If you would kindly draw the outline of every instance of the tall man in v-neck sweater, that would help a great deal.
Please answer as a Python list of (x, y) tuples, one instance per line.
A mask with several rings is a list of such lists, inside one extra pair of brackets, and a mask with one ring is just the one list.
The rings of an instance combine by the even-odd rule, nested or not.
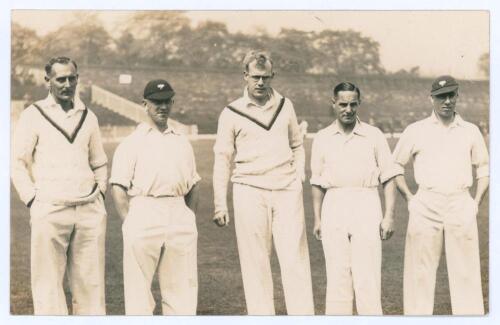
[(248, 315), (271, 315), (275, 313), (273, 297), (273, 286), (270, 259), (273, 239), (280, 265), (286, 305), (288, 313), (297, 315), (314, 314), (310, 266), (303, 209), (302, 182), (304, 178), (305, 155), (303, 145), (303, 137), (291, 101), (270, 87), (273, 76), (272, 61), (267, 53), (262, 51), (250, 51), (243, 60), (244, 76), (247, 86), (242, 97), (224, 108), (219, 119), (217, 138), (214, 148), (215, 156), (213, 178), (215, 211), (214, 222), (220, 226), (228, 225), (229, 221), (226, 195), (233, 155), (235, 167), (231, 179), (233, 183), (233, 202), (235, 217), (235, 227)]
[(72, 297), (73, 314), (105, 314), (104, 277), (104, 246), (106, 223), (106, 213), (103, 200), (107, 181), (107, 158), (103, 149), (97, 118), (75, 95), (78, 78), (76, 63), (69, 58), (58, 57), (50, 60), (45, 68), (49, 94), (46, 99), (34, 103), (22, 112), (13, 138), (12, 153), (12, 179), (22, 201), (30, 208), (31, 240), (31, 280), (34, 314), (63, 315), (68, 313), (63, 286), (64, 273), (67, 271)]

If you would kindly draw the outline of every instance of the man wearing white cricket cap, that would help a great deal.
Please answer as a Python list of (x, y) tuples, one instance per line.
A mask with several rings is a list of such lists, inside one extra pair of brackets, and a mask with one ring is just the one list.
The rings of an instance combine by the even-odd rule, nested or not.
[(197, 233), (195, 217), (198, 194), (198, 182), (200, 178), (196, 171), (195, 158), (189, 140), (168, 125), (168, 118), (174, 103), (174, 91), (166, 80), (158, 79), (149, 82), (144, 89), (143, 104), (147, 112), (147, 120), (143, 123), (117, 147), (114, 156), (110, 181), (117, 211), (123, 222), (123, 261), (125, 308), (126, 315), (152, 315), (155, 306), (155, 302), (151, 292), (151, 285), (157, 269), (162, 299), (162, 312), (166, 315), (196, 315), (198, 286), (197, 273)]
[[(408, 126), (402, 134), (393, 154), (395, 161), (399, 166), (400, 172), (404, 172), (404, 166), (412, 159), (418, 191), (415, 195), (409, 189), (403, 175), (396, 176), (397, 187), (408, 202), (409, 218), (406, 240), (404, 270), (404, 313), (410, 315), (428, 315), (433, 314), (436, 274), (444, 240), (453, 314), (464, 315), (475, 315), (484, 314), (481, 280), (477, 222), (476, 218), (479, 206), (488, 187), (489, 179), (489, 158), (485, 142), (478, 128), (474, 124), (464, 121), (455, 110), (459, 94), (457, 81), (452, 76), (442, 76), (433, 81), (430, 95), (433, 111), (429, 117)], [(473, 183), (472, 166), (476, 169), (477, 188), (473, 199), (469, 191)]]
[[(360, 121), (357, 117), (357, 111), (361, 103), (361, 92), (357, 86), (348, 82), (341, 82), (334, 88), (332, 101), (336, 119), (330, 126), (318, 132), (313, 143), (311, 157), (313, 211), (315, 219), (314, 234), (318, 240), (322, 240), (327, 272), (326, 314), (349, 315), (353, 314), (353, 301), (355, 296), (358, 315), (382, 315), (381, 292), (382, 240), (389, 239), (393, 233), (393, 218), (395, 195), (394, 177), (397, 171), (392, 160), (390, 148), (384, 135), (379, 129)], [(383, 215), (377, 187), (383, 184), (385, 203), (385, 212)]]
[(53, 57), (45, 66), (47, 84), (49, 91), (48, 97), (31, 105), (22, 112), (13, 138), (12, 169), (12, 180), (21, 198), (30, 209), (31, 239), (31, 283), (35, 315), (67, 315), (68, 311), (63, 285), (64, 276), (67, 271), (72, 298), (73, 314), (98, 315), (105, 314), (104, 251), (106, 224), (106, 213), (103, 200), (107, 181), (107, 158), (103, 149), (97, 118), (80, 100), (76, 95), (78, 76), (76, 63), (68, 57)]
[(243, 96), (224, 108), (219, 118), (216, 142), (214, 148), (215, 156), (213, 178), (215, 211), (214, 222), (220, 226), (228, 225), (229, 221), (226, 195), (230, 172), (231, 161), (234, 155), (235, 168), (231, 180), (233, 184), (233, 202), (235, 217), (235, 227), (248, 315), (271, 315), (275, 313), (273, 294), (273, 286), (270, 259), (273, 238), (280, 266), (286, 305), (288, 314), (314, 314), (310, 267), (303, 208), (302, 186), (305, 158), (303, 146), (303, 136), (299, 127), (292, 102), (281, 95), (270, 86), (274, 75), (272, 60), (266, 51), (250, 51), (243, 60), (244, 78), (246, 85)]

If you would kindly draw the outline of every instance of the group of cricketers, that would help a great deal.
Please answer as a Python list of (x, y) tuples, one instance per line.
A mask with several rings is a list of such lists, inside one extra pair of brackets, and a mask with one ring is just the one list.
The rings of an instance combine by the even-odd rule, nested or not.
[[(118, 216), (122, 219), (125, 314), (130, 315), (152, 315), (155, 305), (151, 289), (154, 274), (158, 273), (163, 315), (196, 315), (198, 293), (196, 218), (200, 179), (190, 141), (167, 124), (176, 93), (167, 80), (153, 79), (145, 85), (142, 103), (148, 118), (119, 144), (114, 154), (109, 181), (105, 154), (96, 117), (75, 94), (78, 81), (77, 63), (66, 57), (54, 57), (45, 66), (48, 97), (32, 104), (22, 112), (13, 137), (12, 154), (12, 179), (21, 199), (30, 209), (31, 241), (31, 284), (35, 315), (68, 315), (63, 280), (66, 272), (71, 292), (73, 313), (83, 315), (105, 315), (104, 250), (106, 226), (105, 192), (109, 183)], [(407, 126), (392, 154), (384, 134), (379, 129), (361, 121), (356, 114), (362, 103), (361, 90), (353, 83), (341, 82), (332, 89), (332, 108), (337, 119), (314, 137), (310, 159), (315, 238), (322, 241), (327, 273), (326, 315), (351, 315), (354, 301), (359, 315), (382, 315), (381, 295), (382, 243), (393, 235), (396, 188), (408, 202), (409, 217), (404, 259), (404, 314), (409, 315), (429, 315), (433, 314), (436, 273), (444, 240), (453, 315), (484, 315), (477, 224), (478, 208), (489, 184), (489, 159), (486, 145), (478, 127), (462, 119), (455, 110), (460, 87), (452, 76), (440, 76), (431, 84), (429, 117)], [(245, 87), (242, 96), (222, 109), (219, 119), (214, 151), (213, 182), (215, 210), (213, 220), (220, 227), (230, 224), (227, 194), (230, 180), (232, 184), (234, 223), (248, 315), (275, 315), (270, 257), (274, 245), (280, 266), (286, 307), (288, 315), (313, 315), (315, 311), (303, 203), (303, 183), (306, 179), (305, 168), (304, 132), (299, 126), (292, 101), (271, 87), (274, 75), (273, 62), (267, 51), (255, 50), (247, 53), (243, 61)], [(414, 194), (406, 184), (404, 167), (412, 160), (418, 191)], [(384, 194), (383, 206), (378, 191), (380, 184)], [(476, 178), (475, 195), (469, 193)]]

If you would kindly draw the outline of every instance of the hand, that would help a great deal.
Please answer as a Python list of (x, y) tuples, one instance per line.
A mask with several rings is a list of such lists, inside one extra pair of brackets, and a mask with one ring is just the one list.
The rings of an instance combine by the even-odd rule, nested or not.
[(128, 215), (128, 206), (124, 207), (120, 207), (120, 209), (117, 208), (117, 213), (120, 219), (122, 224), (124, 223)]
[(380, 235), (381, 240), (386, 240), (390, 239), (393, 234), (394, 230), (393, 229), (393, 219), (388, 217), (384, 217), (381, 222), (379, 227)]
[(316, 240), (321, 241), (322, 238), (321, 233), (321, 224), (318, 220), (318, 222), (315, 221), (313, 231), (314, 237), (315, 235)]
[[(123, 225), (128, 216), (129, 210), (129, 206), (128, 201), (126, 202), (121, 202), (123, 203), (119, 205), (115, 204), (116, 211)], [(104, 203), (105, 202), (101, 203), (104, 204)]]
[(213, 222), (219, 227), (228, 226), (230, 221), (229, 213), (226, 211), (218, 211), (213, 218)]

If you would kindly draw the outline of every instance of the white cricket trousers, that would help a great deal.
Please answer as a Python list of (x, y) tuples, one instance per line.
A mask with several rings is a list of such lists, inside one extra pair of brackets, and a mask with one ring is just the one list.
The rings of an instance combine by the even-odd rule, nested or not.
[(405, 247), (404, 270), (404, 314), (409, 315), (432, 315), (433, 311), (436, 279), (436, 274), (442, 250), (444, 239), (452, 309), (453, 315), (483, 315), (484, 311), (481, 281), (478, 235), (476, 218), (477, 212), (477, 206), (467, 190), (452, 194), (441, 194), (420, 189), (409, 203), (409, 220)]
[(377, 188), (330, 188), (326, 193), (323, 200), (321, 215), (321, 224), (322, 242), (325, 258), (327, 277), (326, 308), (324, 312), (328, 315), (352, 315), (354, 295), (356, 298), (356, 307), (358, 315), (382, 315), (381, 298), (381, 262), (382, 254), (379, 227), (382, 217), (380, 200)]
[(94, 202), (73, 206), (55, 205), (35, 200), (30, 210), (31, 238), (31, 281), (34, 311), (34, 315), (68, 315), (68, 310), (63, 285), (64, 275), (66, 270), (72, 297), (73, 315), (105, 315), (105, 311), (104, 250), (106, 226), (106, 213), (102, 196), (98, 195)]
[(273, 295), (273, 282), (270, 261), (273, 239), (280, 266), (286, 306), (289, 315), (314, 315), (314, 310), (309, 255), (304, 218), (302, 190), (300, 186), (297, 190), (267, 190), (235, 183), (233, 187), (233, 199), (235, 218), (235, 228), (248, 315), (274, 315), (275, 311)]
[(155, 302), (151, 290), (152, 280), (157, 269), (161, 294), (162, 314), (167, 315), (195, 315), (197, 306), (198, 281), (197, 276), (197, 233), (195, 215), (186, 205), (183, 197), (163, 197), (159, 198), (140, 196), (130, 198), (129, 211), (122, 227), (123, 237), (123, 260), (125, 311), (126, 315), (151, 315), (155, 307)]

